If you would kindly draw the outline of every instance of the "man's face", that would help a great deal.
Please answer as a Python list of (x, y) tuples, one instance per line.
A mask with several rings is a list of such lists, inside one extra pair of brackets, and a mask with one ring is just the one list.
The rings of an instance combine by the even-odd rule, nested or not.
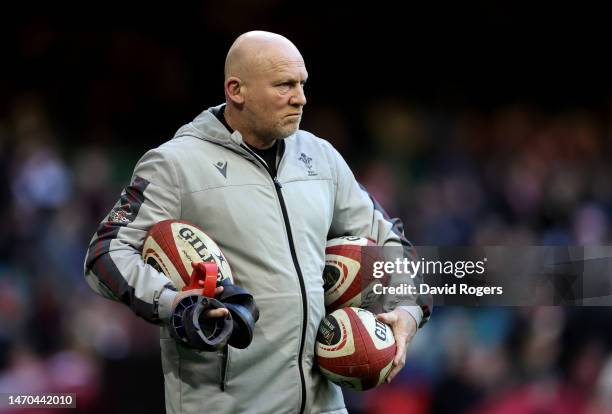
[(286, 52), (262, 58), (260, 65), (246, 85), (245, 102), (245, 109), (250, 129), (254, 135), (264, 142), (272, 142), (276, 139), (283, 139), (295, 133), (299, 127), (303, 108), (306, 103), (304, 91), (304, 85), (308, 75), (302, 57), (298, 54)]

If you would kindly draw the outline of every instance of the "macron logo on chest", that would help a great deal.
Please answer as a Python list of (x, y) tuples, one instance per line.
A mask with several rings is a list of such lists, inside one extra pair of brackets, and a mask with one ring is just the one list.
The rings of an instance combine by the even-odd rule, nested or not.
[(227, 161), (223, 162), (220, 161), (215, 164), (214, 165), (217, 170), (223, 175), (223, 177), (227, 179)]

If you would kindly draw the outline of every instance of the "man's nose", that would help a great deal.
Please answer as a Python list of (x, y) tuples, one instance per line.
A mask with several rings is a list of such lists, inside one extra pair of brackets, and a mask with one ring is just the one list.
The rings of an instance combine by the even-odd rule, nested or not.
[(303, 84), (302, 86), (301, 84), (296, 87), (296, 91), (291, 98), (290, 103), (290, 104), (295, 105), (299, 105), (304, 106), (307, 102), (305, 94)]

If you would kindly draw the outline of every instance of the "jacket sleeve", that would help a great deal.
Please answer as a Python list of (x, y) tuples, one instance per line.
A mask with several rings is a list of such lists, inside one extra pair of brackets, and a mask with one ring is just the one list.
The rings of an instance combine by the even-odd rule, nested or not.
[(176, 291), (170, 279), (149, 265), (145, 264), (141, 257), (141, 249), (146, 235), (151, 226), (162, 220), (180, 217), (180, 192), (176, 169), (168, 154), (156, 148), (146, 153), (136, 165), (130, 184), (122, 192), (120, 198), (109, 213), (100, 224), (90, 243), (85, 260), (84, 267), (86, 281), (95, 292), (107, 298), (121, 302), (127, 305), (138, 315), (150, 322), (158, 324), (170, 317), (171, 307)]
[[(401, 246), (405, 257), (416, 258), (416, 253), (412, 245), (405, 237), (401, 220), (397, 218), (391, 218), (378, 203), (356, 180), (352, 172), (341, 155), (330, 145), (334, 159), (336, 192), (333, 218), (328, 237), (332, 238), (347, 235), (366, 237), (372, 239), (380, 246)], [(420, 295), (409, 300), (407, 305), (401, 306), (413, 316), (419, 327), (423, 326), (430, 317), (432, 309), (432, 299), (430, 295)], [(387, 310), (403, 303), (395, 299), (387, 303)], [(413, 282), (418, 285), (419, 279)]]

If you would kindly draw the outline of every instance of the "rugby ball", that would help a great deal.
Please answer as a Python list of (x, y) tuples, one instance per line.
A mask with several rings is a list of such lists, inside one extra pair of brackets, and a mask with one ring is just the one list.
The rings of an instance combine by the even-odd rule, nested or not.
[(167, 276), (179, 290), (189, 283), (193, 269), (191, 263), (200, 262), (215, 262), (218, 268), (217, 285), (227, 279), (233, 283), (233, 275), (228, 262), (217, 244), (200, 228), (186, 221), (178, 220), (165, 220), (154, 225), (149, 231), (145, 238), (142, 250), (142, 257), (145, 263), (150, 265)]
[(325, 267), (323, 272), (324, 294), (326, 313), (330, 313), (344, 307), (361, 307), (366, 308), (377, 298), (372, 289), (375, 283), (383, 283), (387, 281), (373, 278), (373, 265), (375, 261), (386, 260), (382, 256), (382, 248), (377, 247), (373, 241), (363, 237), (345, 236), (328, 240), (326, 245), (325, 256)]
[(341, 386), (357, 390), (365, 390), (373, 388), (384, 382), (391, 369), (396, 350), (395, 340), (390, 326), (378, 320), (372, 312), (359, 308), (349, 307), (337, 310), (323, 319), (318, 330), (315, 350), (318, 366), (322, 373), (331, 381)]

